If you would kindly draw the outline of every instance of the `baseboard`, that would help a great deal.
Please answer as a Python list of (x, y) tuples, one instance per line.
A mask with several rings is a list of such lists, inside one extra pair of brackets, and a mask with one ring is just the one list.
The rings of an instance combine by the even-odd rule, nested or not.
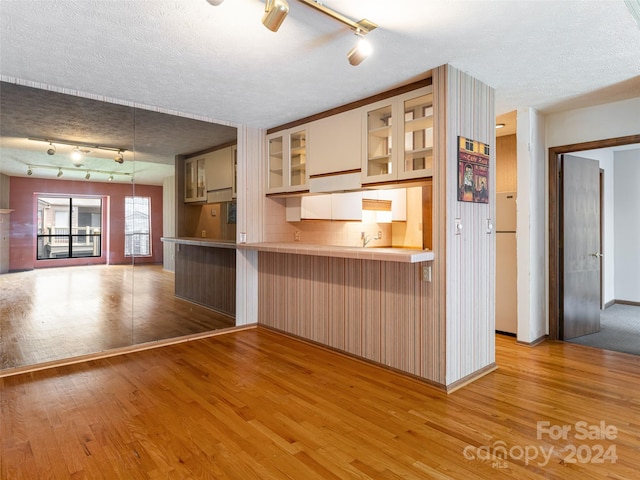
[(628, 305), (633, 306), (640, 306), (640, 302), (629, 301), (623, 300), (619, 300), (617, 299), (613, 301), (613, 303), (618, 304)]
[(226, 328), (174, 338), (133, 345), (75, 357), (57, 360), (31, 365), (0, 370), (0, 378), (6, 377), (69, 365), (116, 356), (182, 343), (235, 332), (256, 328), (256, 323)]
[(548, 339), (548, 335), (544, 335), (536, 339), (531, 342), (517, 341), (516, 343), (521, 345), (533, 347), (536, 346), (541, 343)]
[(446, 393), (448, 394), (452, 393), (461, 388), (465, 386), (494, 371), (498, 368), (495, 362), (469, 375), (446, 386)]
[(616, 300), (614, 299), (607, 302), (604, 305), (604, 309), (608, 308), (616, 303)]

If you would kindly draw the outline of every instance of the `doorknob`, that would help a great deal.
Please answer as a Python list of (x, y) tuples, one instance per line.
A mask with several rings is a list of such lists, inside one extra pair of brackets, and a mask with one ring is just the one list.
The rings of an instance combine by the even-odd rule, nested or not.
[(603, 254), (599, 252), (596, 252), (594, 253), (588, 255), (598, 258), (604, 257), (603, 256)]

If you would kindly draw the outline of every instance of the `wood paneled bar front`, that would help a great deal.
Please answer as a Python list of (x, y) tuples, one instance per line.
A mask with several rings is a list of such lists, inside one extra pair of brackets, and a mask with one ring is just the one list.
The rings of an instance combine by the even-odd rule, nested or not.
[(239, 249), (258, 250), (259, 289), (259, 324), (410, 374), (439, 386), (444, 384), (442, 365), (444, 357), (443, 332), (434, 320), (432, 287), (430, 271), (433, 252), (424, 250), (381, 248), (333, 247), (323, 245), (260, 243), (256, 244), (238, 244)]
[(235, 318), (236, 306), (236, 242), (218, 241), (187, 237), (162, 237), (163, 242), (176, 244), (175, 277), (175, 296), (199, 304)]

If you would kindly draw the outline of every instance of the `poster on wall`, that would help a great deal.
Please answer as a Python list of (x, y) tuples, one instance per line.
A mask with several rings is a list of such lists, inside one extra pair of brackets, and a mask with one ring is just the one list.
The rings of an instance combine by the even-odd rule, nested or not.
[(488, 145), (460, 136), (458, 138), (458, 201), (464, 202), (483, 203), (488, 203), (489, 197), (489, 159), (490, 150)]

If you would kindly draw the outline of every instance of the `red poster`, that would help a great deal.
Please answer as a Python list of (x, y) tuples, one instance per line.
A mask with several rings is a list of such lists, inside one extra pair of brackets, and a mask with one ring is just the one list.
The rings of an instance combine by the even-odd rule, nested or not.
[(458, 163), (458, 201), (480, 203), (488, 203), (489, 197), (489, 155), (490, 151), (488, 145), (459, 136)]

